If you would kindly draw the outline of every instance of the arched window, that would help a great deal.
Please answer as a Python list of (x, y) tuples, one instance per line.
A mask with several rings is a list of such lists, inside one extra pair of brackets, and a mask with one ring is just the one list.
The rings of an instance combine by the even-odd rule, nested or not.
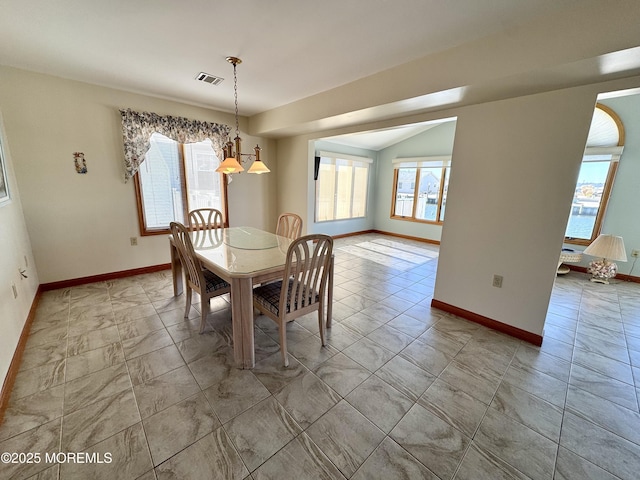
[(596, 104), (580, 172), (574, 193), (571, 211), (565, 235), (565, 243), (588, 245), (599, 235), (616, 174), (618, 164), (624, 145), (624, 128), (620, 119), (614, 111), (602, 104)]

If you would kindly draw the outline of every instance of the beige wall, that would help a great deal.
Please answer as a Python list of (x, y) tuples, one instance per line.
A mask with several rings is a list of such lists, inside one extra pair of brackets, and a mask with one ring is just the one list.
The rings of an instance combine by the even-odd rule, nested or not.
[[(34, 261), (21, 203), (18, 187), (15, 180), (14, 169), (11, 153), (11, 144), (4, 133), (2, 115), (0, 115), (0, 131), (7, 170), (9, 187), (12, 201), (0, 207), (0, 385), (2, 385), (7, 373), (23, 327), (39, 284), (38, 273), (34, 266)], [(12, 282), (16, 286), (18, 297), (14, 298), (11, 286)], [(26, 270), (27, 279), (22, 278), (18, 269)]]
[(278, 140), (277, 147), (279, 162), (279, 169), (277, 182), (277, 206), (278, 212), (288, 212), (295, 213), (301, 216), (303, 220), (303, 233), (309, 233), (308, 227), (313, 219), (313, 210), (309, 210), (308, 195), (308, 180), (309, 175), (308, 162), (313, 153), (309, 148), (309, 137), (291, 137)]
[[(454, 145), (452, 173), (447, 205), (447, 219), (443, 228), (441, 250), (434, 298), (447, 303), (538, 335), (542, 334), (550, 294), (552, 289), (574, 189), (597, 93), (640, 87), (640, 77), (625, 79), (429, 113), (361, 127), (365, 130), (458, 116)], [(355, 131), (353, 127), (278, 139), (279, 165), (287, 165), (290, 183), (298, 175), (306, 175), (314, 151), (309, 151), (309, 140)], [(295, 183), (290, 189), (279, 188), (278, 205), (282, 210), (307, 204), (307, 219), (313, 218), (312, 195)], [(504, 284), (501, 290), (492, 286), (492, 274), (503, 275)], [(388, 225), (376, 222), (372, 228), (389, 231)], [(384, 190), (375, 195), (388, 195)]]
[[(596, 99), (594, 89), (576, 88), (490, 103), (463, 109), (458, 118), (447, 206), (447, 217), (443, 227), (439, 261), (434, 298), (447, 303), (538, 335), (542, 334), (548, 305), (577, 177)], [(492, 287), (493, 274), (503, 275), (503, 288)]]
[[(233, 115), (165, 100), (8, 68), (0, 66), (0, 111), (4, 113), (7, 135), (12, 147), (17, 181), (21, 190), (25, 218), (41, 283), (46, 283), (166, 263), (169, 259), (166, 236), (139, 237), (138, 247), (131, 247), (129, 237), (139, 236), (139, 231), (133, 181), (124, 184), (122, 163), (123, 153), (119, 108), (128, 108), (233, 125)], [(275, 142), (245, 135), (243, 139), (245, 152), (259, 141), (263, 150), (263, 158), (274, 174), (268, 175), (234, 175), (229, 190), (230, 225), (249, 225), (259, 228), (274, 229), (277, 216), (275, 198), (277, 169)], [(73, 162), (73, 152), (84, 152), (88, 169), (87, 175), (76, 174)], [(242, 118), (241, 129), (246, 122)]]

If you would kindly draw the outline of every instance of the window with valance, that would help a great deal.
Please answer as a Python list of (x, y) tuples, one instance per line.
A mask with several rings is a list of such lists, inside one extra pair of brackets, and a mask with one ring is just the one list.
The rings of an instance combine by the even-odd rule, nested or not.
[(135, 175), (151, 146), (151, 137), (154, 133), (158, 133), (181, 144), (195, 143), (210, 140), (213, 148), (219, 157), (230, 131), (230, 126), (220, 124), (188, 119), (182, 117), (164, 116), (148, 112), (138, 112), (128, 109), (121, 111), (123, 136), (124, 142), (124, 158), (125, 182)]
[(215, 208), (221, 211), (227, 224), (226, 184), (221, 173), (214, 172), (220, 163), (223, 147), (230, 130), (229, 126), (178, 117), (164, 116), (153, 113), (121, 110), (124, 144), (124, 154), (125, 182), (134, 177), (141, 235), (169, 234), (169, 222), (174, 221), (185, 223), (190, 210), (198, 208)]

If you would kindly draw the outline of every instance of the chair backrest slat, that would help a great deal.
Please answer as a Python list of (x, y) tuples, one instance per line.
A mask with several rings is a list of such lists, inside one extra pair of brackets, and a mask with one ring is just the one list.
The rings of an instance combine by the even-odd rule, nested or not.
[(292, 239), (296, 239), (300, 237), (302, 230), (302, 219), (299, 215), (292, 213), (284, 213), (279, 216), (276, 231), (276, 235), (286, 237)]
[(287, 297), (290, 302), (289, 313), (314, 304), (317, 300), (322, 301), (328, 277), (328, 272), (331, 260), (333, 241), (330, 236), (319, 234), (314, 234), (301, 237), (293, 242), (288, 248), (284, 278), (289, 280), (289, 285), (282, 289), (280, 305), (286, 305)]
[(224, 224), (222, 214), (219, 210), (211, 208), (203, 208), (201, 209), (196, 209), (189, 212), (189, 228), (191, 231), (198, 230), (202, 230), (219, 228), (223, 228)]
[(170, 228), (174, 243), (177, 249), (184, 268), (186, 272), (188, 279), (196, 288), (201, 289), (205, 286), (203, 273), (201, 264), (195, 253), (193, 245), (191, 241), (190, 234), (186, 227), (182, 224), (178, 222), (170, 222)]

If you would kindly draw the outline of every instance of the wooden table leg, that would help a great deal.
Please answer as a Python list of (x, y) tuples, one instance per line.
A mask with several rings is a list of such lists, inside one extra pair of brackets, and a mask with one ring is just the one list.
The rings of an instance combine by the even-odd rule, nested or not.
[(254, 329), (252, 278), (231, 278), (231, 287), (232, 319), (233, 330), (234, 356), (237, 365), (243, 368), (253, 368), (255, 364)]
[(182, 265), (180, 261), (178, 251), (174, 245), (170, 240), (170, 250), (171, 266), (173, 285), (174, 296), (180, 296), (183, 292), (182, 269)]

